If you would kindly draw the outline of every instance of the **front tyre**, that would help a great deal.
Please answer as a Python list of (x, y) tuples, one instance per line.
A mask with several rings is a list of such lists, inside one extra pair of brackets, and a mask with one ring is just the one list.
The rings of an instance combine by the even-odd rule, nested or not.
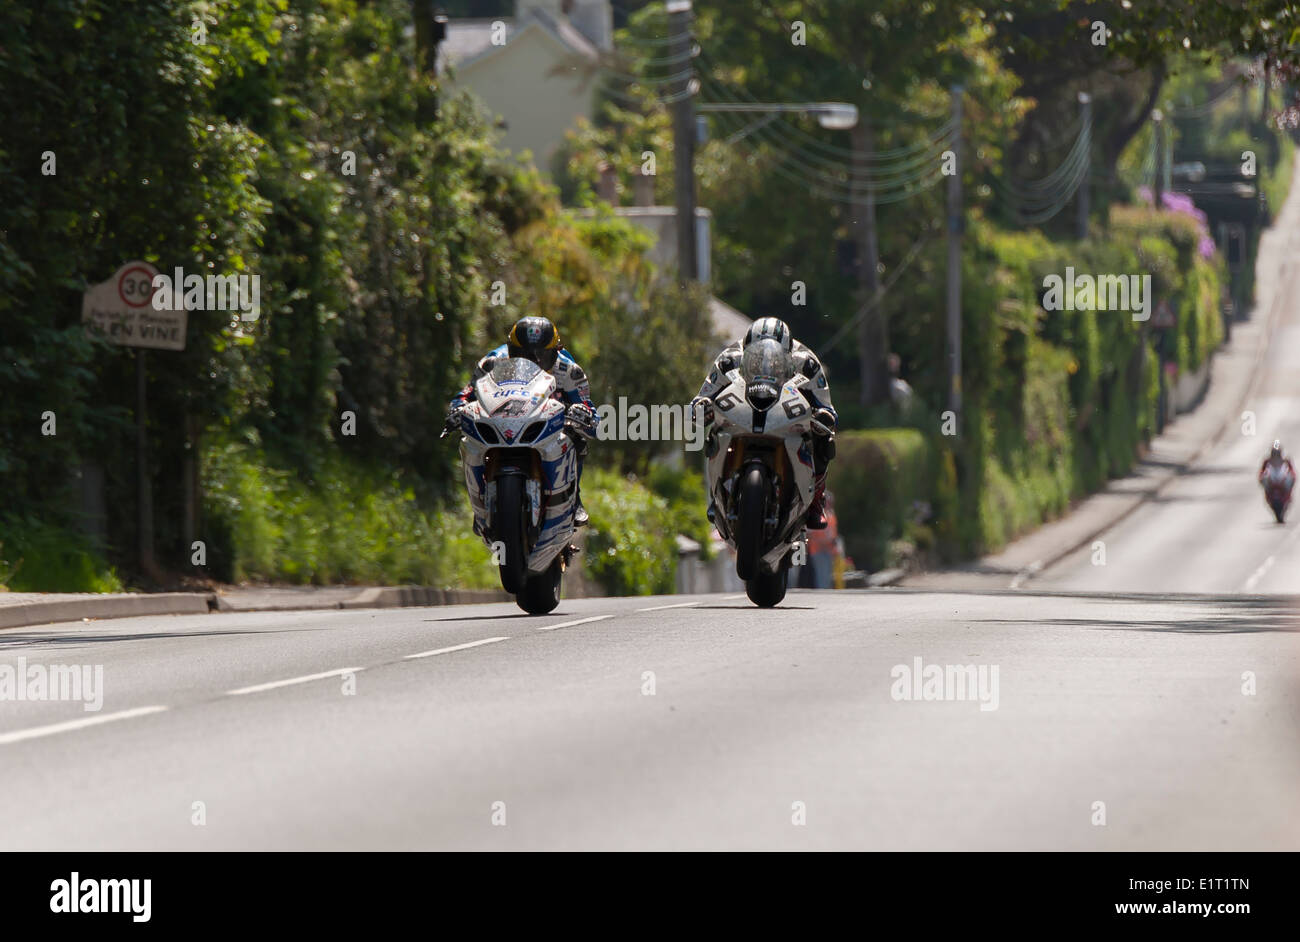
[(493, 540), (500, 543), (502, 555), (498, 562), (502, 587), (507, 593), (516, 594), (524, 590), (526, 579), (525, 503), (524, 478), (516, 474), (508, 474), (497, 479), (496, 509), (492, 523)]
[(767, 474), (762, 466), (754, 466), (743, 472), (739, 483), (738, 508), (735, 536), (737, 554), (736, 569), (738, 577), (747, 583), (759, 576), (759, 561), (763, 555), (765, 522), (767, 514)]
[(549, 613), (559, 605), (561, 590), (562, 571), (561, 559), (557, 557), (544, 573), (527, 575), (522, 588), (516, 595), (517, 605), (526, 612), (533, 615), (541, 615)]
[(787, 573), (786, 568), (783, 564), (776, 573), (759, 573), (753, 578), (746, 581), (746, 593), (749, 599), (759, 607), (770, 608), (779, 604), (785, 597), (787, 586)]

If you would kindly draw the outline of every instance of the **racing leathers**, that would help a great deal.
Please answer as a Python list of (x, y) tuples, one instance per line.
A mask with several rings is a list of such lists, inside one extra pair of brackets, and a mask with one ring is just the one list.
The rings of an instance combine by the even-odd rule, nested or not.
[[(588, 516), (582, 503), (581, 494), (582, 469), (588, 450), (588, 440), (596, 435), (600, 418), (590, 398), (589, 383), (585, 372), (568, 351), (560, 348), (554, 366), (548, 371), (556, 382), (555, 398), (565, 404), (569, 415), (569, 423), (578, 433), (571, 435), (577, 455), (577, 468), (578, 488), (575, 524), (582, 527), (588, 523)], [(508, 344), (501, 344), (477, 362), (469, 383), (449, 402), (449, 419), (472, 400), (475, 394), (474, 385), (480, 378), (491, 371), (497, 360), (509, 357)]]
[[(825, 528), (827, 523), (824, 508), (824, 498), (828, 465), (835, 453), (834, 433), (837, 417), (832, 403), (825, 371), (820, 360), (810, 348), (795, 339), (791, 346), (791, 355), (796, 372), (808, 378), (809, 382), (800, 388), (811, 408), (813, 434), (812, 450), (815, 491), (807, 516), (808, 527), (815, 530)], [(730, 384), (727, 373), (740, 367), (742, 356), (742, 342), (735, 341), (723, 349), (715, 359), (712, 369), (702, 384), (695, 401), (707, 400), (709, 404)], [(710, 505), (709, 516), (711, 521), (716, 508)], [(705, 415), (705, 422), (711, 421), (711, 416)]]

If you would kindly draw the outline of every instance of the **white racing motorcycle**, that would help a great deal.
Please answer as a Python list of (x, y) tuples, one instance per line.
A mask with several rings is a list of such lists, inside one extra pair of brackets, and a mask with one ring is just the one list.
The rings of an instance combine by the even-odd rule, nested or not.
[(474, 516), (474, 530), (493, 551), (504, 590), (515, 595), (518, 606), (531, 614), (547, 614), (559, 604), (562, 575), (576, 549), (568, 543), (573, 534), (577, 492), (577, 448), (566, 427), (566, 406), (552, 398), (556, 388), (555, 378), (528, 359), (500, 358), (491, 370), (474, 383), (475, 397), (461, 412), (461, 454), (465, 480)]
[(715, 523), (722, 537), (736, 552), (736, 570), (751, 601), (762, 607), (773, 607), (783, 600), (792, 554), (806, 548), (806, 515), (814, 494), (810, 405), (800, 390), (809, 380), (795, 371), (792, 358), (776, 341), (764, 340), (745, 349), (740, 367), (726, 374), (731, 384), (714, 398), (714, 422), (707, 444), (709, 492), (717, 509)]

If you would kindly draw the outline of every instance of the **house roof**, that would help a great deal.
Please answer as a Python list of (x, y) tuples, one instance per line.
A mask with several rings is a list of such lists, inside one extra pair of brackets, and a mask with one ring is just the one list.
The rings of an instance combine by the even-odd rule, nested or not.
[[(518, 37), (531, 30), (539, 30), (570, 53), (592, 62), (598, 62), (600, 58), (599, 50), (579, 31), (566, 20), (557, 20), (541, 9), (533, 8), (526, 13), (522, 24), (513, 18), (463, 19), (450, 20), (447, 24), (446, 34), (439, 51), (440, 55), (439, 70), (448, 65), (462, 69), (501, 52)], [(498, 21), (505, 26), (505, 44), (492, 45), (493, 28)]]
[(710, 294), (708, 310), (715, 336), (728, 341), (743, 336), (753, 321), (741, 312), (715, 296)]
[(445, 65), (458, 66), (464, 62), (492, 49), (492, 33), (494, 24), (499, 21), (505, 25), (506, 43), (510, 41), (515, 31), (513, 19), (498, 19), (464, 19), (450, 20), (447, 24), (445, 37), (442, 42), (440, 49), (442, 60), (439, 64), (440, 68)]

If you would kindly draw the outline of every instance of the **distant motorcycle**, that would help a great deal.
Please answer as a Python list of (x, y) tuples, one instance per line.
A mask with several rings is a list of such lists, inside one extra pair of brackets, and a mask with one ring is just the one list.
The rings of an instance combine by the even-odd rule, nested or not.
[(495, 554), (502, 587), (516, 598), (517, 604), (529, 614), (546, 614), (559, 605), (562, 575), (576, 549), (568, 542), (573, 535), (577, 493), (577, 450), (566, 422), (566, 407), (554, 398), (556, 379), (529, 359), (502, 358), (474, 384), (475, 398), (459, 412), (463, 437), (460, 448), (464, 476), (475, 520), (473, 528)]
[(1278, 524), (1283, 523), (1286, 511), (1289, 505), (1295, 483), (1295, 476), (1285, 464), (1266, 467), (1260, 477), (1266, 501), (1273, 513)]
[(806, 545), (806, 517), (814, 490), (811, 444), (810, 407), (800, 388), (809, 381), (795, 371), (790, 354), (774, 341), (761, 341), (745, 349), (740, 368), (727, 374), (731, 384), (713, 399), (714, 421), (707, 444), (709, 490), (717, 511), (715, 523), (721, 536), (736, 552), (736, 570), (751, 601), (762, 607), (773, 607), (784, 599), (792, 553)]

